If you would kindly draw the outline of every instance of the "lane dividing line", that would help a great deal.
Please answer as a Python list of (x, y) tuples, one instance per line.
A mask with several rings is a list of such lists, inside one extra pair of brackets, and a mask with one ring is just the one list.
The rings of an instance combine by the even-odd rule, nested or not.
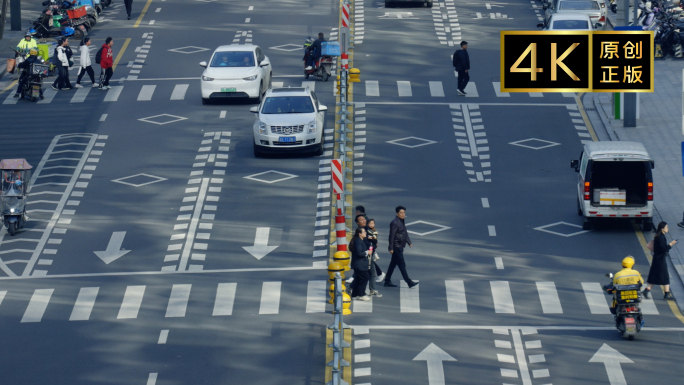
[[(112, 70), (115, 70), (118, 64), (129, 44), (131, 40), (131, 38), (127, 38), (121, 48), (116, 58), (113, 63)], [(150, 0), (151, 3), (152, 0)]]
[(141, 13), (139, 17), (133, 27), (134, 28), (138, 28), (147, 11), (151, 4), (153, 0), (148, 0)]

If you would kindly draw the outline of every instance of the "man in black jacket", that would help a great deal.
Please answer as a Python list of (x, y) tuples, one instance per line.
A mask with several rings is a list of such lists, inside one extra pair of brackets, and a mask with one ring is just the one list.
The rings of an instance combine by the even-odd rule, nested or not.
[(390, 281), (395, 267), (398, 267), (404, 280), (411, 289), (419, 283), (411, 280), (408, 276), (403, 255), (403, 251), (407, 243), (412, 248), (412, 243), (409, 237), (404, 221), (406, 214), (406, 207), (399, 206), (395, 208), (396, 216), (390, 224), (389, 244), (388, 249), (391, 255), (391, 261), (386, 273), (384, 286), (389, 287), (397, 287)]
[(466, 95), (465, 88), (469, 80), (469, 71), (470, 67), (469, 56), (467, 51), (467, 47), (468, 43), (466, 41), (462, 41), (460, 45), (462, 48), (456, 51), (453, 56), (453, 65), (458, 74), (458, 87), (457, 89), (458, 95), (462, 96)]
[(322, 48), (321, 43), (326, 41), (323, 33), (318, 33), (318, 39), (314, 41), (308, 49), (310, 52), (308, 57), (306, 70), (310, 70), (317, 59), (318, 60), (322, 55)]

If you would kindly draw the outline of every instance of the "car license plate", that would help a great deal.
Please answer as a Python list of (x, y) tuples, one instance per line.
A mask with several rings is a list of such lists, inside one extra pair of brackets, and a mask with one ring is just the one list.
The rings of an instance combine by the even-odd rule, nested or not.
[(236, 92), (236, 88), (221, 88), (221, 92)]
[(279, 141), (282, 142), (286, 142), (291, 143), (295, 142), (296, 137), (279, 137)]

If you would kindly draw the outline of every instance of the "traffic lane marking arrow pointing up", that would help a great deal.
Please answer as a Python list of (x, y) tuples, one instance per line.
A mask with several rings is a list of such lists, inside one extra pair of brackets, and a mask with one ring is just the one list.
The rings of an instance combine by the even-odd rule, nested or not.
[(105, 251), (93, 251), (97, 256), (107, 264), (112, 262), (126, 254), (130, 252), (130, 250), (122, 250), (121, 248), (126, 232), (122, 231), (123, 232), (113, 232), (107, 247)]
[(431, 343), (412, 360), (417, 361), (427, 361), (428, 377), (429, 385), (445, 385), (443, 361), (458, 361), (433, 343)]
[(627, 383), (623, 371), (621, 367), (621, 363), (634, 363), (634, 362), (607, 344), (604, 343), (588, 362), (599, 362), (604, 363), (608, 376), (611, 385), (627, 385)]
[(244, 246), (243, 248), (253, 256), (259, 260), (277, 248), (279, 246), (268, 246), (268, 242), (270, 231), (270, 227), (258, 227), (256, 231), (254, 246)]

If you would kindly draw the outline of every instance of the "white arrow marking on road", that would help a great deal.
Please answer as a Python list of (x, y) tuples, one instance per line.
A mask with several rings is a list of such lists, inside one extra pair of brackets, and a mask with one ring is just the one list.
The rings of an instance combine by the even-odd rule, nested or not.
[(458, 361), (433, 343), (431, 343), (420, 353), (412, 360), (416, 361), (423, 360), (427, 362), (429, 385), (444, 385), (445, 383), (443, 364), (443, 361)]
[(634, 362), (610, 346), (604, 343), (601, 348), (597, 351), (589, 361), (590, 362), (600, 362), (604, 363), (608, 375), (609, 381), (611, 385), (627, 385), (627, 383), (622, 369), (620, 364), (623, 363), (635, 363)]
[(246, 251), (259, 260), (278, 247), (279, 246), (268, 246), (268, 241), (269, 237), (270, 229), (269, 227), (258, 227), (256, 231), (254, 246), (247, 246), (243, 247)]
[(107, 264), (112, 262), (126, 254), (130, 252), (130, 250), (122, 250), (121, 248), (126, 232), (122, 231), (123, 232), (113, 232), (107, 247), (105, 251), (94, 251), (95, 254)]

